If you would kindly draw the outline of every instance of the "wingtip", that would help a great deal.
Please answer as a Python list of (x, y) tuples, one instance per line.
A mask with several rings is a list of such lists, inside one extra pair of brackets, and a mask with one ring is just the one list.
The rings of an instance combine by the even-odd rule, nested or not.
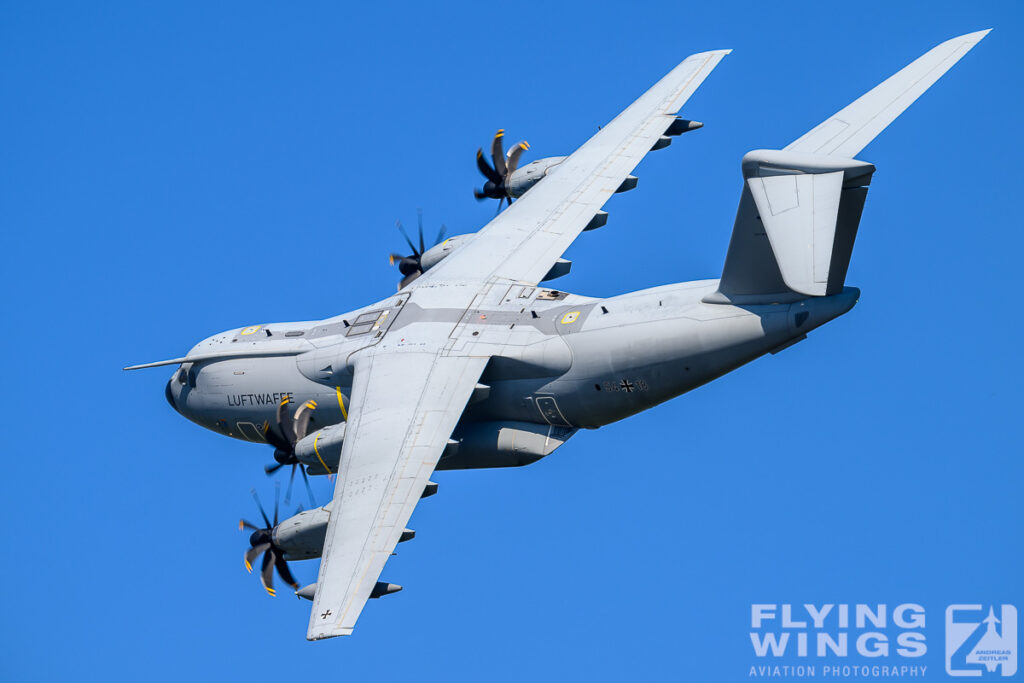
[(978, 43), (992, 31), (992, 27), (985, 29), (957, 36), (945, 42), (948, 43), (958, 43), (965, 42), (973, 45)]
[(353, 630), (352, 628), (333, 628), (335, 629), (321, 630), (309, 630), (306, 637), (308, 641), (314, 641), (327, 639), (342, 636), (348, 636), (352, 634)]

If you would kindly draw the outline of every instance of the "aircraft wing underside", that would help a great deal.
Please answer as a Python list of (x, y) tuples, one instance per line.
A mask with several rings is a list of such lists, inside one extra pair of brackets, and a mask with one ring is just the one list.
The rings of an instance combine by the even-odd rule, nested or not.
[(376, 353), (370, 350), (356, 360), (348, 424), (334, 496), (329, 508), (331, 513), (307, 635), (310, 640), (350, 634), (363, 607), (372, 594), (388, 557), (392, 553), (435, 467), (488, 359), (484, 357), (459, 357), (419, 351)]
[[(353, 354), (354, 375), (351, 402), (337, 480), (307, 636), (311, 640), (350, 634), (367, 599), (381, 591), (377, 580), (397, 543), (494, 349), (484, 350), (472, 335), (454, 351), (455, 330), (430, 316), (410, 312), (402, 313), (408, 323), (398, 340), (388, 340)], [(474, 238), (405, 289), (420, 309), (466, 310), (496, 279), (537, 284), (675, 120), (675, 113), (728, 51), (699, 53), (686, 59), (563, 162), (557, 170), (488, 224)]]

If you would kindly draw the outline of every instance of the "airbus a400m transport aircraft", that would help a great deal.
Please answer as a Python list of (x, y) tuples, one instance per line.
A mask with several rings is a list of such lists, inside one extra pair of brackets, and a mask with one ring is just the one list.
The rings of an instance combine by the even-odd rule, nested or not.
[[(874, 165), (853, 158), (988, 32), (983, 30), (944, 42), (781, 150), (752, 150), (742, 160), (743, 185), (721, 279), (674, 284), (603, 299), (570, 294), (541, 284), (569, 271), (563, 252), (582, 232), (605, 225), (604, 204), (612, 195), (637, 185), (631, 173), (648, 152), (669, 146), (673, 136), (700, 126), (675, 114), (730, 50), (709, 51), (688, 57), (572, 154), (515, 167), (525, 144), (505, 157), (497, 140), (494, 168), (477, 156), (489, 184), (477, 196), (516, 200), (476, 233), (454, 237), (428, 250), (422, 245), (402, 261), (404, 278), (398, 293), (367, 306), (320, 321), (258, 324), (217, 334), (199, 343), (184, 357), (127, 368), (180, 365), (166, 385), (166, 398), (175, 410), (203, 427), (235, 438), (273, 445), (277, 464), (313, 474), (338, 474), (332, 501), (278, 523), (277, 517), (253, 528), (246, 564), (263, 555), (261, 579), (271, 593), (274, 569), (313, 605), (306, 638), (319, 639), (351, 634), (366, 601), (401, 589), (379, 578), (397, 544), (414, 536), (406, 526), (418, 501), (438, 488), (429, 481), (433, 470), (521, 466), (550, 454), (582, 428), (592, 429), (622, 419), (702, 385), (765, 354), (786, 348), (855, 306), (860, 292), (844, 283)], [(285, 561), (322, 557), (317, 583), (298, 589)]]

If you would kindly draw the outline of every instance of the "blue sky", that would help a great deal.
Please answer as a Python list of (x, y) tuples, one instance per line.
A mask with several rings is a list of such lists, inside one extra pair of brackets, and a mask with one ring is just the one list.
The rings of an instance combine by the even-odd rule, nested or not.
[[(5, 237), (4, 360), (7, 455), (0, 500), (6, 524), (0, 670), (3, 680), (311, 679), (317, 675), (363, 680), (745, 679), (755, 659), (749, 638), (751, 603), (920, 603), (928, 612), (927, 679), (943, 680), (943, 610), (951, 603), (1024, 604), (1022, 577), (1019, 262), (1024, 245), (1019, 198), (1021, 11), (1017, 3), (799, 3), (381, 3), (357, 8), (335, 3), (6, 3), (0, 6), (0, 219)], [(859, 306), (798, 345), (644, 414), (578, 437), (553, 456), (523, 470), (439, 473), (440, 494), (419, 506), (412, 521), (419, 534), (387, 565), (386, 576), (406, 591), (368, 606), (355, 637), (310, 645), (304, 639), (309, 602), (267, 597), (241, 564), (247, 538), (236, 530), (238, 516), (254, 517), (250, 486), (271, 498), (274, 485), (261, 472), (270, 452), (199, 429), (169, 410), (162, 394), (168, 371), (121, 373), (123, 365), (179, 355), (213, 332), (252, 323), (323, 318), (386, 296), (398, 278), (385, 257), (402, 246), (393, 221), (413, 224), (421, 206), (429, 229), (478, 230), (495, 208), (473, 201), (474, 153), (500, 127), (532, 144), (529, 158), (569, 153), (686, 55), (707, 49), (734, 48), (682, 112), (707, 126), (642, 162), (638, 190), (610, 200), (610, 224), (572, 246), (573, 271), (559, 287), (597, 297), (720, 274), (740, 187), (739, 159), (749, 149), (783, 146), (929, 48), (953, 35), (990, 27), (995, 31), (859, 156), (878, 165), (847, 282), (863, 289)], [(292, 564), (301, 581), (314, 580), (316, 561)], [(321, 503), (330, 497), (327, 481), (315, 482)]]

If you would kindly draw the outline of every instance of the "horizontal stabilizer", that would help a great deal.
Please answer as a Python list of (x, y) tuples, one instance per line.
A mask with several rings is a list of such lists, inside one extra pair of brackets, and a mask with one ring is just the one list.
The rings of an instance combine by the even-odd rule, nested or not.
[(989, 33), (990, 29), (959, 36), (940, 44), (882, 83), (786, 147), (786, 151), (853, 158), (982, 39)]

